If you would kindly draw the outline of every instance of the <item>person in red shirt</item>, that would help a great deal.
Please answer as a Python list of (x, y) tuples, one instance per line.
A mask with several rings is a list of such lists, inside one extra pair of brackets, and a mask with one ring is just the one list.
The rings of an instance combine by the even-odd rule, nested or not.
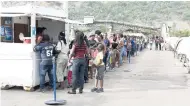
[(73, 62), (71, 63), (73, 63), (72, 70), (72, 79), (73, 77), (72, 82), (73, 82), (72, 85), (72, 91), (69, 91), (68, 94), (76, 94), (76, 90), (79, 86), (79, 93), (83, 94), (84, 82), (84, 77), (86, 64), (86, 60), (85, 55), (89, 54), (88, 53), (87, 45), (85, 41), (84, 34), (84, 33), (80, 31), (76, 31), (78, 32), (75, 32), (75, 38), (72, 48), (70, 52), (69, 59), (69, 63), (72, 57)]

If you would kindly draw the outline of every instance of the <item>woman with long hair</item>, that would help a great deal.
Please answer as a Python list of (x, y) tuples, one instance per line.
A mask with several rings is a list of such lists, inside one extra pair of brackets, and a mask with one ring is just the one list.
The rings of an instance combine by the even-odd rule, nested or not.
[(68, 55), (67, 57), (68, 49), (67, 43), (66, 41), (65, 34), (64, 32), (60, 32), (59, 37), (58, 35), (58, 40), (59, 40), (57, 44), (56, 50), (59, 52), (57, 59), (57, 72), (56, 70), (57, 78), (57, 82), (61, 83), (59, 85), (59, 87), (62, 89), (64, 89), (64, 80), (66, 75), (65, 71), (66, 72), (65, 70), (67, 66), (68, 60)]
[(69, 59), (69, 63), (72, 57), (73, 62), (72, 71), (72, 90), (67, 93), (70, 94), (76, 94), (76, 90), (79, 86), (79, 93), (83, 93), (84, 83), (84, 75), (85, 71), (86, 63), (85, 55), (88, 54), (87, 45), (84, 38), (84, 33), (80, 31), (76, 31), (75, 34), (75, 38), (72, 48), (70, 52)]

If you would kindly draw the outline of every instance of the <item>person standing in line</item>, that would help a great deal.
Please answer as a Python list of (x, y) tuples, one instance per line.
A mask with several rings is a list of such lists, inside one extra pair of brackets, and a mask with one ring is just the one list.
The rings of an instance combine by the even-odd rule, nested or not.
[(69, 50), (68, 46), (66, 41), (65, 34), (64, 32), (60, 32), (59, 37), (58, 35), (58, 40), (59, 40), (57, 44), (56, 49), (59, 53), (57, 59), (56, 64), (57, 62), (57, 69), (56, 73), (57, 77), (57, 82), (59, 83), (59, 87), (62, 89), (64, 89), (65, 85), (64, 87), (64, 80), (66, 79), (65, 76), (67, 76), (67, 72), (66, 70), (67, 68), (68, 58), (67, 54)]
[[(105, 46), (103, 44), (99, 44), (97, 48), (98, 49), (98, 53), (93, 64), (93, 68), (94, 66), (97, 70), (96, 71), (95, 79), (96, 77), (95, 82), (95, 87), (91, 89), (91, 92), (95, 92), (96, 91), (98, 93), (104, 92), (103, 86), (104, 72), (104, 65), (103, 61), (104, 49)], [(100, 88), (98, 88), (98, 82), (100, 82)]]
[(120, 52), (120, 63), (118, 64), (122, 65), (123, 61), (123, 56), (125, 53), (124, 47), (124, 43), (123, 34), (119, 33), (118, 35), (117, 33), (117, 38), (118, 48)]
[(110, 50), (108, 58), (109, 68), (110, 70), (114, 70), (114, 69), (116, 65), (116, 58), (118, 57), (116, 57), (118, 50), (117, 52), (117, 48), (118, 44), (117, 43), (113, 43), (112, 46), (111, 50)]
[(127, 46), (126, 44), (127, 48), (127, 55), (128, 59), (129, 59), (131, 55), (132, 45), (130, 39), (127, 40)]
[[(68, 61), (68, 66), (67, 64), (68, 68), (69, 72), (68, 70), (68, 77), (67, 75), (68, 79), (68, 88), (72, 88), (72, 67), (73, 63), (72, 58), (69, 63)], [(69, 45), (69, 50), (67, 55), (68, 55), (69, 58), (70, 52), (70, 51), (72, 48), (74, 42), (74, 38), (73, 41), (72, 39)]]
[[(88, 78), (88, 70), (90, 69), (88, 67), (89, 66), (89, 59), (91, 58), (89, 56), (88, 54), (85, 55), (85, 59), (86, 59), (86, 67), (85, 68), (84, 80), (85, 80), (85, 83), (88, 83), (89, 78)], [(88, 48), (90, 48), (90, 44), (88, 40), (86, 35), (84, 36), (84, 40), (87, 45)], [(88, 49), (89, 50), (89, 49)], [(90, 52), (90, 51), (89, 52)]]
[(151, 37), (149, 41), (150, 45), (150, 50), (152, 50), (153, 40)]
[(155, 39), (155, 43), (156, 47), (155, 45), (156, 48), (154, 49), (158, 50), (159, 44), (159, 37), (157, 35)]
[(160, 50), (163, 50), (164, 45), (163, 47), (164, 43), (163, 37), (160, 37)]
[(136, 37), (136, 47), (137, 45), (136, 49), (138, 49), (136, 51), (138, 52), (139, 51), (140, 43), (139, 37)]
[(115, 61), (117, 65), (118, 69), (121, 65), (120, 62), (120, 53), (118, 49), (118, 45), (119, 45), (117, 42), (117, 38), (115, 36), (112, 43), (112, 45), (115, 45), (117, 49), (115, 49), (116, 51), (116, 56)]
[(41, 60), (40, 65), (40, 90), (38, 91), (43, 92), (45, 92), (45, 79), (46, 73), (48, 73), (49, 79), (49, 83), (51, 90), (53, 87), (53, 74), (52, 70), (53, 66), (53, 62), (52, 61), (55, 48), (54, 48), (53, 44), (50, 43), (50, 40), (49, 35), (45, 35), (47, 34), (43, 35), (42, 43), (41, 40), (39, 44), (37, 43), (34, 48), (34, 52), (40, 52), (40, 56)]
[(93, 79), (93, 69), (91, 65), (93, 64), (91, 64), (93, 60), (95, 57), (95, 53), (94, 53), (96, 49), (95, 50), (96, 43), (97, 43), (95, 39), (95, 35), (94, 34), (90, 34), (90, 37), (88, 41), (90, 45), (90, 50), (89, 48), (90, 54), (89, 66), (88, 70), (89, 69), (90, 74), (90, 78)]
[[(103, 54), (104, 52), (104, 58), (103, 63), (104, 61), (105, 68), (106, 70), (107, 61), (106, 61), (108, 53), (107, 55), (107, 51), (106, 44), (105, 44), (103, 39), (104, 39), (103, 35), (100, 33), (96, 33), (100, 30), (98, 30), (95, 32), (97, 41), (97, 46), (99, 44), (103, 44), (104, 45), (104, 49)], [(98, 53), (98, 49), (96, 49), (96, 53)], [(98, 34), (99, 34), (99, 35), (98, 36)]]
[(160, 50), (160, 38), (158, 37), (157, 41), (158, 45), (158, 49), (156, 50)]
[(105, 65), (105, 72), (107, 70), (106, 67), (107, 67), (107, 63), (109, 52), (110, 41), (109, 41), (107, 37), (107, 32), (104, 36), (104, 43), (106, 47), (106, 51), (103, 61)]
[(84, 33), (80, 31), (76, 31), (75, 34), (75, 38), (72, 48), (70, 52), (69, 59), (69, 64), (72, 57), (73, 58), (72, 61), (73, 59), (72, 74), (72, 90), (67, 93), (70, 94), (76, 94), (76, 90), (79, 86), (79, 93), (81, 94), (83, 93), (84, 83), (84, 77), (86, 64), (86, 60), (85, 55), (89, 54), (88, 53), (88, 50), (87, 45), (84, 38)]
[(140, 37), (140, 51), (144, 50), (143, 49), (143, 39), (144, 38)]
[(124, 56), (123, 60), (125, 60), (126, 62), (127, 58), (127, 36), (125, 34), (124, 39), (124, 49), (125, 53), (124, 51)]
[(134, 58), (135, 54), (135, 46), (134, 37), (132, 37), (131, 40), (131, 47), (132, 45), (131, 52), (131, 56), (133, 56)]

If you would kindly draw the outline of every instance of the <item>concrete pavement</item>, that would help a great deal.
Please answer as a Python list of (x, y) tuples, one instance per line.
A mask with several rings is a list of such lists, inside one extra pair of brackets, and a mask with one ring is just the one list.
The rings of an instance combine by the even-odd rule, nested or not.
[[(57, 91), (57, 99), (63, 99), (67, 100), (67, 106), (127, 106), (190, 106), (190, 102), (188, 101), (190, 97), (189, 82), (189, 76), (186, 69), (179, 64), (178, 60), (174, 60), (172, 52), (166, 51), (154, 51), (145, 50), (135, 57), (131, 59), (131, 64), (125, 63), (124, 65), (113, 72), (107, 72), (105, 78), (105, 84), (104, 86), (105, 92), (99, 94), (95, 93), (91, 93), (90, 90), (93, 86), (93, 80), (90, 81), (90, 83), (85, 85), (84, 94), (68, 95), (67, 92), (68, 90)], [(44, 93), (32, 92), (26, 92), (21, 89), (12, 89), (10, 90), (2, 91), (1, 94), (2, 106), (45, 106), (44, 102), (53, 99), (53, 93), (51, 92)]]

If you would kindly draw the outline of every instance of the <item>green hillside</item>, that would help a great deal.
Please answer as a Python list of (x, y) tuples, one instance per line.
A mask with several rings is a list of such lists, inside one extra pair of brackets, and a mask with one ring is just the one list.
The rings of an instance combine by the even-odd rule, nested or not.
[(128, 1), (116, 1), (104, 2), (96, 1), (74, 2), (70, 1), (72, 2), (69, 2), (69, 18), (76, 20), (81, 20), (86, 16), (95, 16), (95, 19), (100, 20), (111, 20), (122, 21), (141, 24), (153, 25), (167, 21), (177, 20), (184, 21), (189, 21), (190, 19), (190, 2), (186, 1), (187, 2), (179, 1), (181, 2), (175, 1), (170, 2), (148, 1), (145, 2), (139, 1), (132, 2)]

